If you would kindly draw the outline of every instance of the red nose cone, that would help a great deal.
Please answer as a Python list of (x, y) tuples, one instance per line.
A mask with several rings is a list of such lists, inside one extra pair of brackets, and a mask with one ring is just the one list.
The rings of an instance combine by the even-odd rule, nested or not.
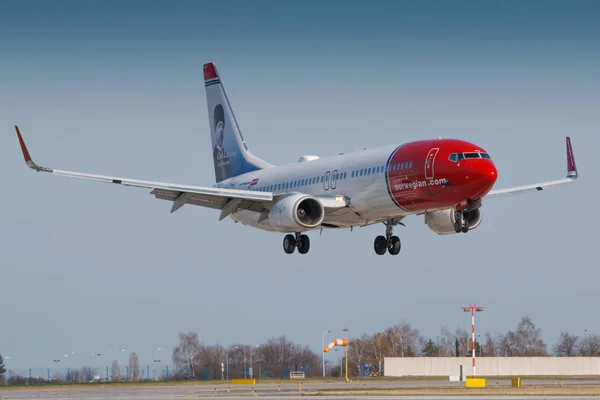
[(478, 183), (479, 189), (476, 195), (477, 198), (482, 198), (491, 190), (495, 183), (498, 177), (496, 168), (492, 161), (487, 160), (482, 163), (478, 163), (475, 168), (477, 169)]
[(497, 170), (494, 164), (490, 161), (489, 163), (490, 165), (487, 171), (487, 178), (492, 185), (496, 182), (497, 178)]

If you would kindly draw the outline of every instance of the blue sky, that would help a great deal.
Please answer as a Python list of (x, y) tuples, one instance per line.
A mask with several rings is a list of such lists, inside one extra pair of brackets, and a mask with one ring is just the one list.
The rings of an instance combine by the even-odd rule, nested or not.
[[(280, 334), (319, 350), (322, 330), (350, 328), (350, 334), (372, 333), (405, 319), (427, 336), (436, 337), (441, 326), (469, 328), (470, 320), (459, 306), (475, 302), (487, 307), (478, 317), (479, 332), (502, 332), (515, 327), (521, 315), (531, 315), (549, 344), (563, 331), (600, 333), (600, 323), (594, 319), (599, 274), (595, 254), (598, 221), (593, 200), (598, 197), (598, 173), (593, 163), (598, 137), (600, 47), (599, 6), (593, 2), (373, 2), (247, 2), (51, 2), (7, 1), (0, 3), (0, 168), (5, 171), (0, 211), (2, 252), (0, 277), (3, 306), (0, 350), (16, 367), (47, 366), (67, 351), (82, 354), (77, 364), (94, 362), (86, 355), (116, 347), (137, 351), (143, 364), (153, 357), (155, 347), (172, 348), (180, 331), (196, 330), (205, 343), (258, 343)], [(216, 211), (188, 206), (171, 215), (169, 203), (154, 199), (147, 191), (35, 174), (24, 166), (12, 125), (19, 124), (36, 162), (49, 167), (170, 182), (211, 185), (214, 178), (201, 64), (212, 60), (217, 66), (247, 143), (255, 154), (275, 164), (294, 162), (303, 154), (332, 155), (347, 151), (433, 137), (457, 137), (477, 143), (490, 152), (499, 170), (498, 188), (559, 178), (566, 173), (564, 137), (571, 134), (581, 180), (569, 188), (485, 202), (482, 226), (466, 235), (439, 237), (427, 229), (421, 216), (410, 217), (396, 232), (403, 241), (402, 255), (379, 257), (372, 250), (373, 239), (384, 227), (312, 233), (309, 256), (287, 256), (281, 249), (281, 236), (218, 220)]]

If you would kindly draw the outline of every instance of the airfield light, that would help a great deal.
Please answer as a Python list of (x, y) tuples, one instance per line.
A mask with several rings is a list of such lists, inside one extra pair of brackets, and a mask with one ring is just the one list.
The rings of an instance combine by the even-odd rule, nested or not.
[(476, 356), (475, 351), (476, 347), (475, 342), (475, 325), (474, 318), (475, 312), (479, 312), (483, 311), (484, 307), (477, 305), (470, 305), (468, 306), (461, 306), (464, 312), (471, 312), (472, 328), (472, 359), (473, 373), (472, 377), (475, 378), (476, 376)]

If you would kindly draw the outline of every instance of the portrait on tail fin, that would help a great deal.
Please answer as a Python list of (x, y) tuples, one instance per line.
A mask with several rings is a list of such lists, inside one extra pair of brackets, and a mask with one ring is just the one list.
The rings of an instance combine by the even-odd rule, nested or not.
[(216, 104), (213, 115), (215, 135), (215, 144), (213, 153), (216, 177), (218, 182), (228, 178), (231, 176), (231, 164), (227, 152), (223, 146), (224, 140), (225, 118), (223, 106), (220, 104)]

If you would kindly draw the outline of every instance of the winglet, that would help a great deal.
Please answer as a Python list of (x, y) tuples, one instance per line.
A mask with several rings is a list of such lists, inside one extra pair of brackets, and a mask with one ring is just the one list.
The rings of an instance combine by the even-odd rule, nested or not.
[(17, 125), (15, 125), (15, 127), (18, 138), (23, 155), (23, 156), (28, 167), (37, 171), (41, 171), (52, 172), (52, 170), (47, 168), (40, 167), (32, 161), (30, 154)]
[(566, 139), (567, 161), (567, 169), (568, 171), (567, 178), (576, 179), (578, 178), (578, 173), (572, 148), (570, 137), (567, 136)]

